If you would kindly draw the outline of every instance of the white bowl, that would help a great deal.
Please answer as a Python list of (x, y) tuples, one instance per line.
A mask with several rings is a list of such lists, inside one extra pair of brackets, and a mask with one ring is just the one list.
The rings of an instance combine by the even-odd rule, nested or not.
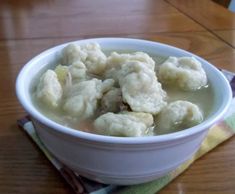
[(192, 156), (198, 149), (202, 141), (206, 136), (209, 127), (222, 118), (230, 103), (232, 96), (231, 90), (228, 82), (219, 70), (201, 58), (189, 52), (167, 45), (149, 41), (133, 39), (117, 38), (100, 38), (96, 39), (91, 39), (75, 41), (76, 44), (85, 44), (89, 42), (98, 42), (102, 48), (114, 50), (136, 50), (154, 54), (178, 56), (193, 56), (201, 62), (206, 72), (214, 93), (214, 104), (210, 115), (200, 124), (191, 128), (170, 134), (148, 137), (114, 137), (97, 135), (75, 130), (61, 125), (51, 120), (39, 112), (34, 106), (31, 99), (32, 85), (33, 78), (41, 71), (57, 61), (61, 53), (61, 51), (68, 43), (47, 50), (35, 57), (26, 64), (18, 75), (16, 86), (17, 95), (20, 102), (33, 119), (34, 125), (39, 136), (42, 141), (49, 150), (53, 154), (66, 165), (75, 171), (79, 174), (91, 179), (108, 184), (119, 184), (124, 185), (141, 183), (153, 180), (166, 174), (177, 167)]

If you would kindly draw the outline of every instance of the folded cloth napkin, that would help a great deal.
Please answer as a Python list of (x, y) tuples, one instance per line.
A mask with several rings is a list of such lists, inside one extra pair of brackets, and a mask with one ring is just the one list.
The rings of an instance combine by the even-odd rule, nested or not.
[(229, 81), (233, 92), (233, 99), (229, 109), (224, 117), (225, 118), (209, 129), (208, 135), (204, 140), (200, 148), (194, 156), (190, 159), (174, 170), (168, 174), (162, 177), (150, 182), (142, 184), (129, 186), (123, 186), (107, 185), (95, 182), (87, 179), (79, 175), (71, 170), (63, 164), (50, 153), (40, 140), (35, 131), (32, 123), (30, 117), (26, 117), (18, 121), (18, 125), (22, 128), (37, 145), (42, 151), (54, 166), (60, 173), (72, 188), (76, 194), (81, 194), (85, 193), (94, 194), (106, 194), (110, 193), (125, 194), (152, 194), (157, 192), (169, 183), (188, 168), (194, 161), (214, 148), (218, 145), (231, 137), (235, 134), (235, 74), (232, 73), (225, 70), (221, 70), (226, 77)]

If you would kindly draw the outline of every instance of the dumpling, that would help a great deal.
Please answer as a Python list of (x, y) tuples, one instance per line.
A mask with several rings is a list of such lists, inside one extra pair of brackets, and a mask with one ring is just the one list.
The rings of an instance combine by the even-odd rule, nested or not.
[(64, 85), (68, 76), (69, 70), (68, 71), (68, 66), (64, 66), (59, 64), (60, 65), (57, 65), (54, 71), (56, 73), (58, 80), (61, 84), (62, 85)]
[(79, 81), (83, 81), (88, 79), (87, 73), (87, 69), (83, 62), (79, 61), (78, 61), (76, 62), (75, 62), (71, 65), (68, 67), (68, 69), (71, 74), (72, 79), (75, 80)]
[(129, 114), (116, 114), (109, 112), (107, 113), (102, 115), (96, 119), (94, 123), (95, 129), (98, 134), (114, 136), (136, 137), (145, 136), (147, 135), (148, 131), (148, 126), (139, 118), (133, 115)]
[(101, 74), (103, 73), (106, 67), (106, 62), (107, 58), (105, 54), (101, 51), (101, 48), (99, 44), (95, 43), (91, 43), (82, 47), (83, 51), (85, 51), (87, 54), (87, 56), (84, 62), (87, 68), (89, 73), (96, 74), (100, 75)]
[(56, 73), (52, 70), (47, 70), (41, 77), (39, 81), (39, 83), (36, 89), (36, 97), (44, 103), (50, 107), (54, 107), (52, 108), (58, 107), (59, 104), (63, 94), (63, 91), (61, 85), (59, 81)]
[(179, 57), (181, 58), (173, 57), (169, 57), (169, 59), (164, 62), (159, 68), (158, 75), (159, 81), (163, 83), (175, 85), (184, 90), (189, 90), (191, 91), (199, 89), (201, 87), (205, 86), (207, 83), (207, 78), (206, 74), (199, 61), (193, 57)]
[(154, 70), (155, 66), (155, 63), (153, 59), (147, 54), (142, 52), (138, 52), (131, 54), (118, 54), (117, 52), (113, 52), (107, 59), (107, 65), (105, 73), (105, 77), (115, 79), (113, 80), (118, 81), (119, 75), (118, 75), (120, 68), (121, 70), (122, 65), (126, 63), (127, 62), (135, 61), (140, 62), (150, 69), (153, 70)]
[(121, 89), (119, 88), (111, 88), (108, 92), (104, 94), (101, 100), (101, 106), (103, 111), (108, 112), (116, 112), (120, 111), (121, 107), (123, 104), (122, 100)]
[(149, 127), (153, 126), (154, 120), (152, 114), (148, 113), (140, 112), (136, 112), (124, 111), (126, 112), (122, 112), (122, 114), (130, 115), (135, 117), (145, 124), (148, 128)]
[(172, 102), (165, 107), (159, 114), (156, 121), (157, 127), (156, 132), (164, 133), (184, 128), (188, 128), (198, 124), (203, 121), (203, 114), (197, 105), (196, 105), (192, 103), (191, 102), (178, 100), (179, 101), (176, 101)]
[(66, 112), (72, 116), (75, 116), (79, 118), (87, 118), (93, 116), (97, 108), (97, 101), (102, 98), (103, 93), (107, 92), (113, 85), (114, 84), (114, 80), (110, 79), (108, 79), (102, 82), (102, 81), (95, 78), (87, 81), (78, 82), (80, 83), (73, 85), (67, 95), (63, 108)]
[(106, 67), (106, 62), (107, 58), (105, 54), (101, 51), (100, 45), (96, 43), (91, 43), (84, 45), (80, 46), (73, 44), (71, 44), (64, 48), (63, 53), (63, 58), (64, 64), (68, 65), (72, 65), (74, 63), (79, 61), (84, 63), (89, 73), (96, 74), (100, 75), (99, 74), (103, 73)]
[(58, 79), (62, 86), (62, 87), (66, 87), (66, 85), (71, 85), (74, 83), (78, 83), (78, 82), (87, 80), (89, 77), (86, 72), (87, 70), (86, 66), (80, 61), (76, 61), (78, 62), (74, 62), (73, 64), (68, 66), (64, 65), (57, 65), (54, 71), (57, 75)]
[(88, 55), (79, 45), (74, 44), (70, 44), (64, 48), (62, 52), (62, 61), (64, 65), (69, 65), (74, 64), (72, 63), (79, 61), (83, 61), (81, 62), (85, 61)]
[(161, 85), (158, 81), (154, 71), (149, 69), (143, 64), (139, 62), (128, 62), (123, 65), (121, 70), (119, 74), (119, 83), (121, 87), (123, 99), (124, 103), (125, 102), (130, 106), (133, 111), (138, 112), (144, 112), (153, 114), (157, 114), (167, 104), (165, 100), (166, 96), (166, 92), (162, 89)]

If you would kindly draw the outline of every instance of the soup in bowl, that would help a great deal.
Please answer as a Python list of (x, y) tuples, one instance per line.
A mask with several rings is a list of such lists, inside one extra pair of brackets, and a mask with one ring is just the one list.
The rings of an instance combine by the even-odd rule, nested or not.
[(57, 46), (41, 53), (26, 64), (19, 74), (16, 85), (17, 95), (22, 105), (31, 117), (38, 135), (50, 152), (66, 165), (79, 174), (96, 181), (111, 184), (125, 185), (143, 183), (165, 175), (188, 159), (197, 151), (209, 128), (219, 120), (227, 110), (232, 97), (231, 90), (228, 82), (218, 69), (201, 58), (189, 52), (164, 44), (143, 40), (119, 38), (100, 38), (76, 41)]

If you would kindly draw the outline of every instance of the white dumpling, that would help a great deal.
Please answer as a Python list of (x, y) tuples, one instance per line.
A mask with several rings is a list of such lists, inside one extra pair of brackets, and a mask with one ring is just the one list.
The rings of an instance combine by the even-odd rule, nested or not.
[(82, 49), (79, 45), (74, 44), (70, 44), (64, 48), (62, 52), (63, 56), (62, 60), (64, 65), (69, 65), (73, 64), (73, 63), (78, 61), (82, 61), (82, 62), (86, 60), (88, 54), (84, 51)]
[[(68, 80), (69, 79), (71, 79), (71, 76), (69, 72), (68, 66), (60, 65), (61, 64), (57, 65), (54, 71), (56, 73), (58, 80), (62, 86), (63, 88), (66, 84), (66, 83)], [(71, 81), (73, 80), (69, 80), (70, 81)]]
[(153, 114), (157, 114), (167, 104), (165, 100), (166, 96), (166, 92), (162, 89), (161, 85), (158, 81), (154, 71), (149, 69), (143, 64), (139, 62), (128, 62), (123, 65), (121, 70), (119, 74), (119, 83), (121, 87), (123, 99), (124, 103), (125, 102), (130, 106), (133, 111), (140, 112), (145, 112)]
[(91, 43), (82, 47), (83, 51), (85, 51), (87, 54), (86, 60), (84, 62), (87, 68), (89, 73), (95, 74), (99, 74), (98, 75), (103, 73), (106, 67), (106, 62), (107, 58), (105, 54), (101, 51), (101, 48), (99, 44), (95, 43)]
[(57, 75), (58, 79), (61, 84), (63, 88), (68, 87), (70, 87), (72, 84), (87, 80), (89, 77), (86, 72), (87, 72), (87, 68), (86, 67), (81, 61), (76, 61), (78, 62), (75, 62), (71, 65), (68, 66), (64, 65), (57, 65), (54, 71)]
[(207, 77), (205, 72), (201, 64), (198, 60), (193, 57), (182, 57), (178, 58), (174, 57), (169, 57), (169, 59), (164, 62), (159, 68), (158, 75), (159, 80), (163, 83), (176, 85), (178, 87), (184, 90), (189, 90), (191, 91), (196, 90), (203, 86), (207, 85)]
[(105, 73), (105, 77), (115, 79), (113, 80), (118, 81), (118, 77), (119, 77), (118, 73), (122, 66), (124, 64), (127, 62), (136, 61), (140, 62), (150, 69), (153, 70), (154, 70), (155, 66), (155, 63), (153, 59), (147, 54), (142, 52), (138, 52), (131, 54), (119, 54), (115, 52), (113, 52), (107, 59), (107, 65)]
[(63, 109), (69, 114), (73, 116), (75, 116), (79, 118), (87, 118), (93, 116), (97, 108), (97, 102), (100, 98), (101, 100), (102, 95), (112, 87), (114, 83), (114, 80), (110, 79), (108, 79), (102, 82), (103, 81), (94, 78), (94, 79), (89, 80), (87, 81), (83, 81), (76, 84), (71, 87), (70, 91), (68, 91), (67, 97), (64, 104)]
[(101, 106), (103, 111), (108, 112), (116, 112), (120, 111), (120, 109), (123, 104), (122, 100), (121, 89), (119, 88), (111, 88), (108, 92), (103, 95), (101, 102)]
[(94, 123), (95, 129), (98, 134), (114, 136), (118, 136), (135, 137), (146, 136), (148, 131), (148, 126), (140, 119), (139, 118), (132, 115), (124, 114), (116, 114), (109, 112), (107, 113), (102, 115), (96, 119)]
[(147, 127), (149, 127), (153, 126), (154, 120), (152, 114), (148, 113), (140, 112), (136, 112), (124, 111), (126, 112), (122, 112), (122, 114), (130, 115), (135, 117), (136, 118), (140, 121), (144, 123)]
[(191, 102), (178, 100), (170, 103), (161, 111), (157, 117), (157, 131), (159, 128), (159, 131), (164, 133), (166, 132), (175, 131), (175, 130), (188, 128), (198, 124), (203, 121), (203, 115), (201, 111), (198, 106), (192, 103)]
[(88, 43), (88, 44), (80, 46), (73, 44), (71, 44), (64, 48), (63, 53), (63, 60), (65, 64), (70, 65), (76, 62), (80, 61), (84, 63), (89, 73), (96, 74), (100, 75), (99, 74), (103, 73), (106, 67), (106, 59), (107, 59), (106, 55), (102, 52), (99, 44), (95, 43)]
[(58, 107), (59, 104), (62, 96), (63, 95), (63, 91), (60, 83), (57, 77), (57, 74), (52, 70), (47, 70), (41, 77), (39, 81), (39, 83), (36, 90), (36, 97), (40, 100), (47, 105), (51, 107)]
[(68, 69), (71, 74), (72, 79), (75, 80), (79, 81), (83, 81), (87, 79), (88, 79), (87, 73), (87, 69), (83, 62), (79, 61), (75, 62), (71, 65), (68, 68)]

